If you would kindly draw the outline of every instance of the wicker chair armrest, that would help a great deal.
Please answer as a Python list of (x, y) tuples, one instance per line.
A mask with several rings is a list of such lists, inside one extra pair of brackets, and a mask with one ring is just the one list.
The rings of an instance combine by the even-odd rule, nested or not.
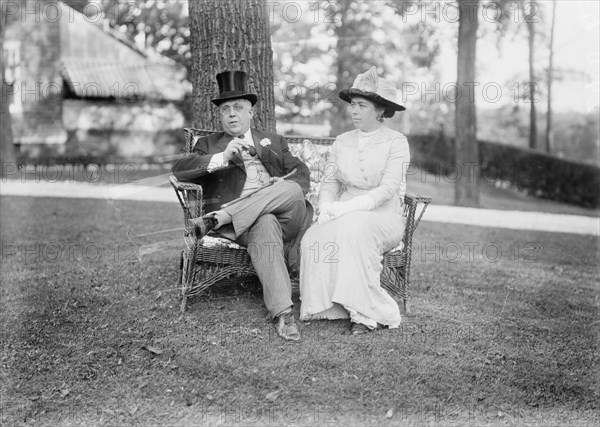
[(407, 198), (414, 201), (416, 203), (422, 203), (429, 204), (432, 200), (432, 198), (428, 196), (421, 195), (416, 193), (411, 193), (407, 192), (406, 194), (405, 192), (405, 199)]
[(181, 191), (185, 190), (190, 191), (198, 191), (203, 192), (202, 186), (198, 184), (192, 183), (187, 183), (179, 181), (174, 175), (170, 175), (169, 179), (171, 184), (174, 188), (177, 191)]
[(203, 207), (203, 203), (202, 199), (203, 195), (203, 189), (201, 185), (193, 183), (185, 183), (178, 180), (174, 175), (170, 175), (169, 180), (175, 191), (184, 212), (184, 219), (186, 228), (189, 218), (194, 218), (202, 215)]
[[(414, 220), (413, 232), (418, 226), (422, 217), (424, 214), (427, 207), (433, 199), (431, 197), (422, 195), (415, 193), (410, 193), (406, 192), (405, 195), (405, 204), (409, 205), (409, 210), (412, 211), (412, 215), (410, 214), (407, 216), (412, 220)], [(418, 217), (416, 216), (417, 208), (420, 203), (423, 205), (419, 213)]]

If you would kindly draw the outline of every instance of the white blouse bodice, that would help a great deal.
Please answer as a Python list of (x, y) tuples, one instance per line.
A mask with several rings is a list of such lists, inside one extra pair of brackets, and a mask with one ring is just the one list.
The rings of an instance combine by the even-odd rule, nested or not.
[(319, 203), (335, 201), (345, 201), (357, 196), (366, 194), (374, 200), (376, 209), (393, 210), (401, 214), (404, 195), (406, 191), (406, 173), (410, 160), (410, 154), (407, 138), (402, 134), (384, 126), (373, 132), (367, 133), (355, 130), (339, 135), (333, 143), (328, 159), (319, 191)]

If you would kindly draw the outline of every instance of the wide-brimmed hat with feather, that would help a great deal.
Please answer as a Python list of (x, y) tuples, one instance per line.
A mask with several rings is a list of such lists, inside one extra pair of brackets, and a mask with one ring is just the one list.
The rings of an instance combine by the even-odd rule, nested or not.
[(394, 82), (382, 78), (377, 75), (376, 67), (372, 66), (368, 71), (357, 76), (351, 88), (340, 91), (339, 97), (346, 102), (350, 103), (353, 97), (361, 97), (369, 100), (385, 108), (386, 112), (385, 117), (391, 117), (395, 111), (404, 111), (406, 108), (397, 102), (398, 91)]

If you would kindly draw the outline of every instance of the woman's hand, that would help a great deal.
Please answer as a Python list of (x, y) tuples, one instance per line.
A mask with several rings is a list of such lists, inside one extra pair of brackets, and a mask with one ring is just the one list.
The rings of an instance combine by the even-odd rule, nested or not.
[(325, 202), (319, 206), (319, 215), (317, 221), (318, 224), (322, 224), (331, 220), (335, 217), (331, 214), (330, 209), (332, 205), (333, 204), (329, 202)]
[(347, 202), (341, 202), (338, 201), (334, 202), (327, 202), (323, 204), (319, 207), (320, 213), (318, 219), (318, 223), (321, 224), (327, 222), (336, 218), (350, 211), (349, 207)]
[(341, 202), (337, 201), (330, 204), (329, 211), (330, 215), (334, 218), (336, 218), (348, 212), (347, 206), (347, 202)]
[(328, 209), (329, 214), (334, 218), (336, 218), (347, 213), (355, 211), (367, 211), (371, 210), (375, 207), (375, 203), (373, 199), (366, 195), (361, 195), (344, 202), (340, 202), (338, 201), (331, 203)]

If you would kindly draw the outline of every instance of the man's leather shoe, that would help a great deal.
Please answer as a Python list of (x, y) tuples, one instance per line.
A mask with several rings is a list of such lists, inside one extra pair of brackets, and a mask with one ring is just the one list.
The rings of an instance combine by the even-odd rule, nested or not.
[(200, 239), (213, 229), (214, 229), (218, 222), (214, 215), (209, 214), (202, 217), (194, 218), (190, 219), (189, 222), (193, 233), (196, 239)]
[(291, 312), (276, 317), (274, 320), (274, 325), (278, 335), (282, 338), (286, 340), (293, 341), (300, 341), (301, 338), (299, 330), (294, 317)]

